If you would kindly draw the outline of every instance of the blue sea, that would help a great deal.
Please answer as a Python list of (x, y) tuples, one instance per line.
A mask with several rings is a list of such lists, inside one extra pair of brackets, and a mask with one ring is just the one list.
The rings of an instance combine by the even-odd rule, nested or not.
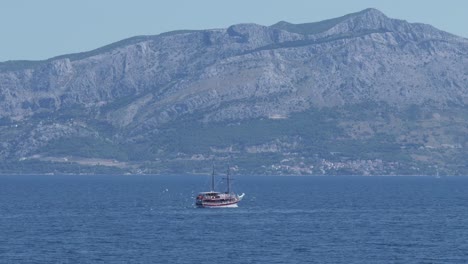
[(81, 175), (45, 176), (5, 176), (0, 176), (0, 263), (7, 263), (401, 263), (468, 263), (468, 177), (342, 177), (293, 177), (237, 176), (233, 187), (236, 192), (247, 194), (237, 208), (211, 209), (196, 209), (193, 204), (197, 192), (208, 190), (209, 176), (85, 176)]

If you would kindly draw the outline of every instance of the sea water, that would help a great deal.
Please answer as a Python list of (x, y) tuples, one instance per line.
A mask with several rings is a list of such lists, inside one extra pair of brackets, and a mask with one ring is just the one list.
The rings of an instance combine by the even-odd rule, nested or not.
[[(194, 198), (199, 191), (206, 191), (209, 184), (209, 176), (92, 176), (74, 175), (52, 176), (5, 176), (0, 176), (0, 263), (468, 263), (468, 177), (346, 177), (281, 177), (251, 176), (235, 177), (234, 191), (247, 193), (238, 208), (214, 209), (194, 208)], [(220, 183), (218, 187), (222, 192), (224, 187)]]

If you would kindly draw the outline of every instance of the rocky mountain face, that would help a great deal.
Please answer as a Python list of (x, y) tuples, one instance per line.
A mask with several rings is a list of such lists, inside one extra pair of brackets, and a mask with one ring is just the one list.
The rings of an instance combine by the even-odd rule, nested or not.
[(468, 175), (467, 153), (468, 115), (468, 40), (436, 29), (432, 26), (388, 18), (378, 10), (367, 9), (360, 12), (316, 23), (296, 24), (281, 22), (271, 26), (248, 24), (233, 25), (226, 29), (170, 32), (154, 36), (133, 37), (89, 52), (61, 56), (44, 61), (12, 61), (0, 63), (0, 171), (4, 173), (98, 173), (195, 173), (208, 171), (212, 162), (219, 164), (229, 163), (243, 174), (317, 174), (404, 175), (427, 174)]

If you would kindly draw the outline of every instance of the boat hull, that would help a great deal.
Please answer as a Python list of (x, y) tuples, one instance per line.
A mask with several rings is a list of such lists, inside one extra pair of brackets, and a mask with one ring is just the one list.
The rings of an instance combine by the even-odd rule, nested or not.
[(238, 206), (237, 201), (236, 203), (224, 204), (212, 204), (208, 203), (196, 204), (197, 207), (202, 208), (237, 208)]
[[(205, 197), (201, 194), (200, 194), (197, 199), (195, 205), (200, 208), (237, 208), (238, 206), (238, 202), (240, 202), (245, 194), (238, 196), (236, 194), (235, 198), (231, 196), (231, 197), (232, 198), (223, 200), (211, 199), (205, 199)], [(228, 195), (230, 194), (225, 194)]]

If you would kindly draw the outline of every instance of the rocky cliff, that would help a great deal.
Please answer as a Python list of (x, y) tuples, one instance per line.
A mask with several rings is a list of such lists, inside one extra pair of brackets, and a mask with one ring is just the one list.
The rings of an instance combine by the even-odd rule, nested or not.
[(154, 36), (133, 37), (89, 52), (61, 56), (44, 61), (12, 61), (0, 63), (0, 154), (3, 172), (95, 172), (192, 173), (208, 170), (213, 159), (218, 163), (230, 162), (243, 173), (278, 174), (432, 174), (437, 172), (457, 175), (468, 175), (467, 154), (468, 112), (468, 40), (438, 30), (432, 26), (388, 18), (378, 10), (367, 9), (360, 12), (316, 23), (296, 24), (281, 22), (271, 26), (240, 24), (224, 29), (170, 32)]

